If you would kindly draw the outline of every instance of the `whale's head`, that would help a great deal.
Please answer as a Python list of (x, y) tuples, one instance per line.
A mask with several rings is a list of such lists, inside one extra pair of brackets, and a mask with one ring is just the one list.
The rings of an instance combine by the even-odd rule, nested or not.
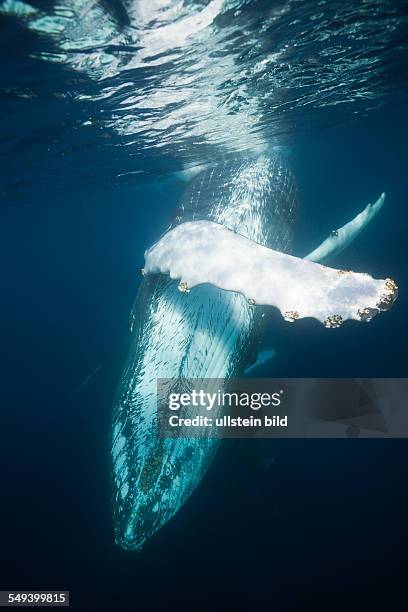
[[(126, 550), (140, 552), (146, 541), (166, 523), (170, 520), (195, 489), (196, 485), (202, 478), (217, 447), (216, 440), (207, 438), (181, 438), (167, 439), (158, 437), (157, 428), (153, 424), (153, 428), (147, 427), (145, 432), (148, 437), (134, 448), (134, 436), (128, 437), (120, 433), (113, 445), (113, 456), (118, 448), (115, 464), (115, 480), (116, 484), (120, 481), (122, 486), (115, 489), (114, 512), (115, 543)], [(152, 403), (141, 399), (143, 407), (151, 407)]]

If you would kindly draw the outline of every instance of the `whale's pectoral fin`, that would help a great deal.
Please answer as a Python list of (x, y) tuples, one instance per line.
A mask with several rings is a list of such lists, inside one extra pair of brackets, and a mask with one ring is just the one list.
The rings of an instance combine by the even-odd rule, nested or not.
[(379, 280), (366, 274), (341, 271), (272, 250), (232, 231), (221, 225), (208, 221), (185, 222), (165, 234), (155, 245), (145, 253), (145, 273), (161, 272), (169, 274), (172, 279), (181, 279), (179, 290), (189, 292), (195, 286), (208, 282), (224, 290), (238, 292), (245, 296), (250, 305), (271, 305), (278, 308), (286, 320), (291, 322), (304, 317), (313, 317), (324, 323), (326, 327), (337, 327), (346, 319), (369, 321), (379, 312), (390, 308), (397, 295), (397, 286), (391, 279)]
[(267, 349), (259, 352), (256, 358), (256, 360), (247, 367), (244, 372), (246, 375), (258, 367), (267, 363), (276, 355), (276, 350), (272, 349)]
[(373, 203), (368, 204), (365, 209), (358, 214), (349, 222), (340, 228), (332, 231), (323, 243), (307, 255), (304, 258), (314, 262), (323, 263), (338, 255), (342, 251), (353, 241), (376, 215), (382, 207), (385, 199), (385, 193), (382, 193), (380, 197)]

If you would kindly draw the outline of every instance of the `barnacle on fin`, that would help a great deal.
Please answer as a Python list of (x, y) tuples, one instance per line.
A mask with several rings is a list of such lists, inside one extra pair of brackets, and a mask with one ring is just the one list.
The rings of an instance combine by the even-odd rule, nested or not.
[(380, 296), (380, 300), (377, 304), (378, 309), (383, 310), (388, 310), (392, 305), (396, 298), (398, 294), (398, 287), (393, 279), (387, 278), (385, 281), (385, 286), (388, 291)]
[(284, 319), (284, 320), (289, 322), (293, 322), (298, 319), (300, 318), (299, 312), (297, 311), (287, 311), (283, 313)]
[(336, 328), (340, 327), (343, 322), (343, 318), (342, 316), (337, 314), (333, 314), (333, 315), (328, 316), (324, 323), (325, 327), (328, 328)]
[(379, 310), (388, 310), (391, 306), (394, 300), (393, 301), (393, 296), (387, 293), (388, 294), (382, 294), (379, 301), (376, 306), (377, 306)]
[(365, 307), (357, 310), (357, 313), (361, 321), (368, 322), (370, 322), (374, 316), (378, 315), (378, 309), (376, 308)]
[(394, 280), (390, 278), (386, 278), (385, 281), (385, 285), (389, 292), (393, 293), (394, 295), (398, 290), (398, 286)]
[(186, 293), (190, 292), (190, 290), (187, 283), (182, 281), (181, 281), (178, 286), (179, 291)]
[(254, 299), (250, 298), (247, 301), (249, 305), (253, 306), (256, 305), (256, 301)]

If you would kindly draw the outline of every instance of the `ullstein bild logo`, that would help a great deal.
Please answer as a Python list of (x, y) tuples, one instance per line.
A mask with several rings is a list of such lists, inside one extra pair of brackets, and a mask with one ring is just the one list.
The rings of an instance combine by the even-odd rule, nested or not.
[(408, 419), (405, 408), (405, 399), (408, 389), (408, 379), (172, 379), (159, 379), (157, 390), (157, 415), (158, 435), (163, 438), (278, 437), (355, 437), (408, 437)]

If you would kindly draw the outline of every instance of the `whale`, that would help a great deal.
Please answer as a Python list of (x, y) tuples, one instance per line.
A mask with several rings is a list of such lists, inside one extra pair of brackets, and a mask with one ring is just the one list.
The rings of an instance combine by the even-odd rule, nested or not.
[[(143, 276), (130, 319), (131, 338), (129, 352), (115, 397), (111, 433), (111, 454), (113, 489), (113, 517), (116, 543), (127, 550), (140, 550), (148, 539), (174, 516), (196, 488), (208, 469), (219, 445), (217, 439), (159, 438), (157, 434), (157, 379), (228, 379), (241, 376), (253, 360), (263, 334), (266, 319), (265, 309), (251, 306), (242, 294), (226, 291), (208, 284), (197, 287), (189, 294), (179, 290), (177, 281), (161, 273)], [(246, 159), (240, 157), (226, 160), (199, 173), (187, 186), (169, 228), (175, 228), (186, 222), (209, 221), (221, 224), (232, 231), (283, 253), (291, 253), (298, 200), (296, 181), (283, 156), (272, 154)]]
[[(333, 270), (315, 262), (338, 252), (356, 237), (382, 206), (384, 195), (376, 206), (371, 206), (369, 215), (357, 216), (340, 235), (340, 240), (324, 241), (322, 250), (316, 249), (313, 258), (298, 258), (291, 255), (298, 202), (296, 181), (285, 157), (275, 151), (255, 156), (229, 158), (211, 167), (205, 167), (190, 181), (164, 234), (146, 253), (142, 279), (129, 321), (131, 337), (129, 352), (115, 397), (111, 433), (111, 456), (113, 491), (113, 511), (115, 542), (124, 549), (140, 551), (148, 540), (173, 517), (201, 482), (217, 451), (220, 441), (203, 433), (197, 438), (184, 435), (168, 438), (158, 436), (158, 380), (166, 380), (188, 392), (192, 380), (228, 380), (243, 376), (255, 362), (268, 319), (268, 308), (292, 297), (300, 302), (304, 312), (295, 316), (294, 311), (280, 306), (284, 319), (292, 323), (300, 316), (314, 316), (328, 327), (338, 327), (344, 318), (339, 314), (326, 315), (334, 307), (347, 318), (367, 321), (392, 305), (397, 293), (396, 284), (390, 279), (376, 280), (365, 274)], [(259, 303), (249, 298), (252, 294), (260, 297)], [(308, 290), (314, 281), (315, 295)], [(311, 298), (301, 299), (309, 291)]]

